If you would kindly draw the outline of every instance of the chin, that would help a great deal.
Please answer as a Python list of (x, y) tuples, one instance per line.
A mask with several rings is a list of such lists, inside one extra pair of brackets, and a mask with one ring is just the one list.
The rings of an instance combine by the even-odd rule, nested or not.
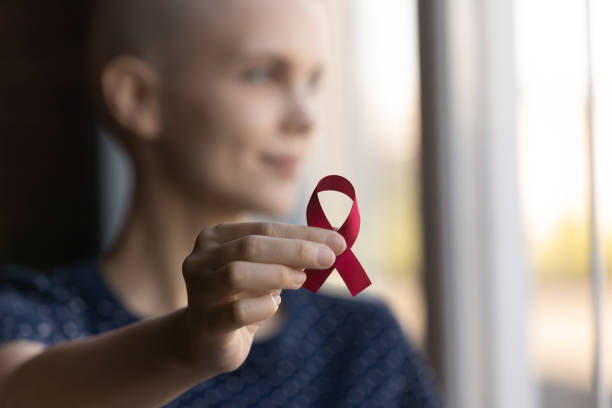
[(282, 200), (267, 200), (261, 203), (258, 207), (257, 212), (268, 215), (274, 217), (284, 217), (288, 215), (293, 209), (295, 204), (293, 200)]
[(258, 213), (274, 217), (283, 217), (289, 214), (293, 210), (296, 203), (294, 191), (277, 191), (276, 193), (260, 194), (252, 200), (251, 201), (251, 210)]
[(298, 184), (297, 179), (286, 179), (281, 181), (262, 177), (242, 189), (241, 199), (243, 211), (251, 212), (274, 217), (283, 217), (288, 215), (294, 210), (297, 200), (296, 194), (298, 189)]

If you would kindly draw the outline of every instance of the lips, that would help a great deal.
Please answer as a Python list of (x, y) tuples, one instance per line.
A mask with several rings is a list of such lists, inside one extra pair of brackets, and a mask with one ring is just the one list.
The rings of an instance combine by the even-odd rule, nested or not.
[(299, 167), (299, 157), (292, 155), (280, 155), (264, 154), (262, 157), (262, 161), (276, 171), (285, 175), (291, 176), (295, 176), (297, 174)]

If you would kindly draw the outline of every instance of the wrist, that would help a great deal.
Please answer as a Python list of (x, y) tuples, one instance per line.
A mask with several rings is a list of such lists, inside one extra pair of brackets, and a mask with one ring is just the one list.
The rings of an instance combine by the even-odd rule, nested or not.
[(188, 373), (198, 376), (203, 380), (209, 379), (221, 373), (216, 371), (207, 362), (208, 359), (203, 358), (199, 349), (202, 347), (195, 341), (193, 331), (193, 325), (190, 321), (190, 316), (187, 308), (182, 308), (172, 314), (172, 323), (169, 332), (169, 338), (170, 348), (173, 360), (180, 369)]

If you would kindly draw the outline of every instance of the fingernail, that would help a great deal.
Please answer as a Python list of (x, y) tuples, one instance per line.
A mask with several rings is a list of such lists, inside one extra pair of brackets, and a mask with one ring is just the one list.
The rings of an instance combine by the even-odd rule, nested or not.
[(280, 295), (276, 295), (274, 296), (273, 297), (273, 298), (277, 306), (279, 306), (281, 302), (282, 299), (281, 299)]
[(301, 287), (305, 281), (306, 279), (306, 274), (303, 272), (295, 272), (294, 275), (294, 281), (296, 286)]
[(326, 242), (331, 249), (336, 253), (338, 253), (338, 254), (343, 252), (346, 246), (345, 240), (340, 236), (336, 234), (332, 234), (334, 235), (329, 235)]
[(328, 267), (332, 265), (335, 260), (335, 254), (326, 246), (321, 246), (318, 251), (318, 254), (317, 261), (321, 266)]

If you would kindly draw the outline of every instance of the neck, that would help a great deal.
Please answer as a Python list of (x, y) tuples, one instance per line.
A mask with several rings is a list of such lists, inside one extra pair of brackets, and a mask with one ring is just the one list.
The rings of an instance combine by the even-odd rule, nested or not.
[(165, 314), (187, 305), (187, 295), (181, 271), (182, 262), (192, 251), (197, 235), (205, 227), (225, 222), (238, 222), (243, 218), (242, 214), (224, 212), (218, 209), (192, 205), (179, 198), (179, 194), (171, 188), (160, 188), (166, 183), (159, 183), (164, 178), (152, 177), (147, 180), (139, 176), (129, 217), (120, 237), (111, 249), (103, 256), (102, 274), (107, 283), (130, 312), (142, 318)]

